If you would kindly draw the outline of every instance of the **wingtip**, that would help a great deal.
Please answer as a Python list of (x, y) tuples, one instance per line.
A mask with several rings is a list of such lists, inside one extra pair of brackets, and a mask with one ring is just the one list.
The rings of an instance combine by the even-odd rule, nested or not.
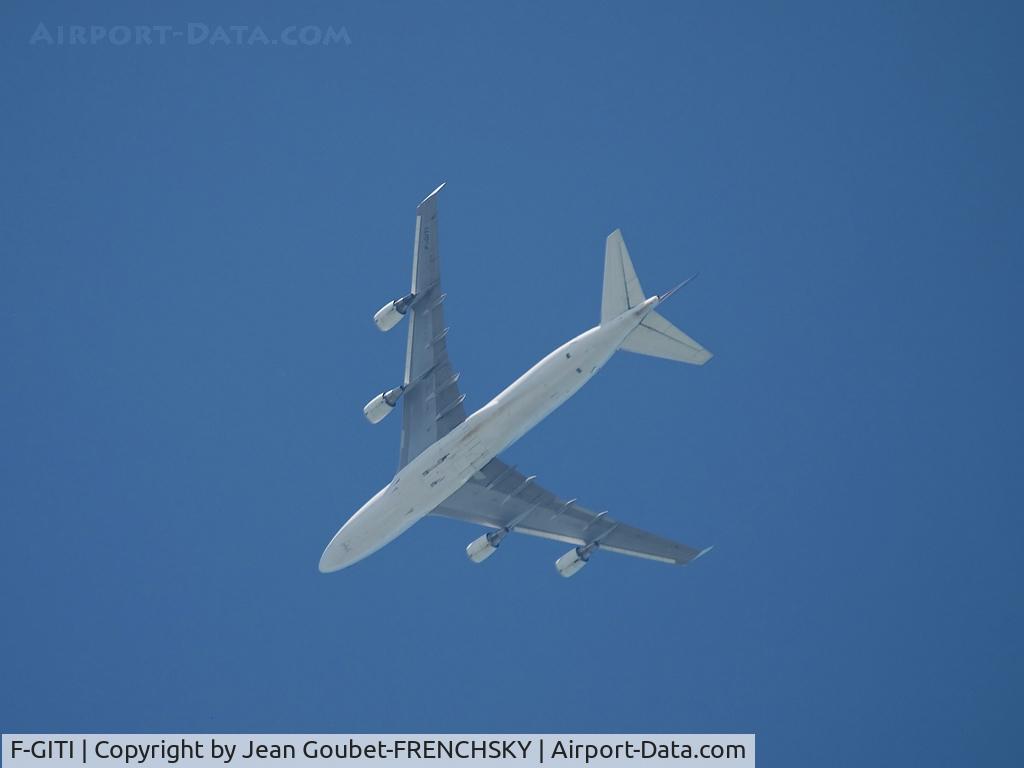
[(446, 185), (447, 181), (443, 181), (440, 185), (433, 190), (429, 195), (422, 200), (419, 206), (422, 206), (434, 198)]
[(703, 549), (693, 558), (692, 562), (702, 557), (711, 551), (714, 547), (713, 545), (707, 547)]

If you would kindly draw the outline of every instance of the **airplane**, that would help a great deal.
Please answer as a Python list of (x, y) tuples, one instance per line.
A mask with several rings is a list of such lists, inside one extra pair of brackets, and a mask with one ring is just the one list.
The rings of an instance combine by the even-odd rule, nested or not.
[(404, 382), (376, 396), (363, 407), (366, 418), (376, 425), (403, 401), (399, 469), (391, 481), (360, 508), (333, 537), (320, 558), (319, 571), (326, 573), (346, 568), (379, 550), (429, 514), (452, 518), (491, 528), (465, 548), (470, 561), (482, 564), (512, 532), (556, 540), (573, 545), (555, 564), (558, 574), (568, 578), (580, 571), (598, 549), (674, 564), (689, 564), (712, 548), (692, 548), (616, 521), (605, 512), (595, 513), (571, 499), (563, 500), (497, 456), (573, 395), (620, 349), (697, 365), (704, 365), (713, 355), (654, 310), (689, 280), (662, 294), (645, 296), (619, 229), (607, 236), (600, 323), (552, 351), (483, 407), (467, 416), (457, 374), (449, 360), (443, 310), (446, 295), (441, 288), (437, 214), (437, 198), (443, 183), (417, 206), (411, 292), (384, 305), (373, 317), (377, 327), (386, 333), (407, 316), (409, 323)]

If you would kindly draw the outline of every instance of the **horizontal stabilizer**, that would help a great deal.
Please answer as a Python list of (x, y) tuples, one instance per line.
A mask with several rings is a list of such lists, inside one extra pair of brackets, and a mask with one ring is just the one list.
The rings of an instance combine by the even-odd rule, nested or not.
[(652, 310), (640, 324), (626, 339), (620, 348), (626, 351), (698, 365), (703, 365), (712, 357), (712, 353), (656, 312)]

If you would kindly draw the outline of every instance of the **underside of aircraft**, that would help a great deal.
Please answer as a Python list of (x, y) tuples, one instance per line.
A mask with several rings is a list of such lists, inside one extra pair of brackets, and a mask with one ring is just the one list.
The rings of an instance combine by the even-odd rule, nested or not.
[(674, 564), (688, 564), (709, 550), (690, 547), (620, 522), (605, 511), (595, 512), (572, 499), (560, 497), (537, 482), (536, 477), (504, 461), (497, 455), (579, 389), (618, 349), (702, 366), (712, 354), (653, 309), (679, 288), (649, 299), (643, 291), (619, 229), (607, 237), (600, 325), (560, 346), (478, 412), (467, 415), (459, 375), (449, 359), (438, 242), (437, 199), (443, 183), (418, 206), (410, 293), (386, 304), (373, 317), (380, 331), (389, 331), (405, 318), (409, 322), (404, 383), (381, 393), (364, 406), (364, 414), (373, 424), (381, 421), (402, 402), (402, 423), (398, 474), (339, 531), (321, 558), (321, 570), (338, 570), (372, 553), (429, 513), (490, 528), (466, 547), (468, 559), (479, 564), (492, 555), (511, 532), (562, 541), (573, 547), (555, 563), (559, 574), (568, 577), (580, 571), (598, 549)]

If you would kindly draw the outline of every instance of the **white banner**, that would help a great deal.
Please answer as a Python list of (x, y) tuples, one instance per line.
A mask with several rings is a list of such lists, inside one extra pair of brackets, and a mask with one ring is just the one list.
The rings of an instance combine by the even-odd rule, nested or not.
[(226, 766), (285, 768), (296, 766), (327, 768), (368, 768), (376, 764), (383, 768), (392, 763), (434, 765), (453, 761), (466, 768), (580, 768), (585, 765), (600, 768), (660, 768), (665, 764), (699, 760), (733, 768), (755, 766), (755, 738), (749, 734), (266, 734), (4, 734), (2, 761), (4, 768), (44, 768), (89, 765), (99, 768), (222, 768)]

